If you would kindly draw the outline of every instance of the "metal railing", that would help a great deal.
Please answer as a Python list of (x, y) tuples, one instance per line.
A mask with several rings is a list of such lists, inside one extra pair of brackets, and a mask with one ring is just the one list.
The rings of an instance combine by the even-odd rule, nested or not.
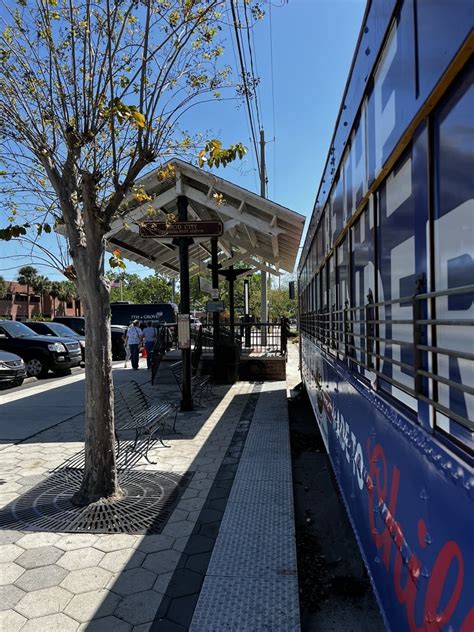
[[(262, 323), (240, 322), (235, 324), (234, 331), (234, 341), (244, 353), (261, 353), (285, 355), (287, 350), (287, 340), (288, 332), (285, 323)], [(214, 347), (214, 333), (213, 326), (202, 326), (202, 348), (204, 352), (212, 352)], [(227, 343), (232, 342), (232, 335), (230, 325), (221, 323), (219, 326), (219, 343)], [(197, 337), (197, 331), (191, 331), (192, 340)]]
[[(474, 319), (427, 317), (436, 314), (436, 301), (444, 297), (474, 293), (474, 285), (423, 293), (421, 280), (414, 295), (375, 303), (369, 291), (367, 304), (352, 307), (346, 302), (343, 309), (325, 309), (300, 315), (301, 331), (326, 351), (336, 356), (352, 368), (359, 367), (416, 399), (424, 401), (439, 413), (455, 421), (469, 431), (474, 431), (474, 421), (466, 416), (452, 410), (439, 401), (439, 385), (444, 385), (466, 395), (474, 395), (474, 386), (454, 380), (438, 371), (439, 357), (445, 357), (474, 362), (474, 353), (467, 350), (460, 350), (438, 346), (436, 342), (441, 327), (474, 327)], [(396, 333), (406, 340), (381, 336), (381, 329), (387, 326), (397, 326), (404, 331)], [(392, 305), (411, 309), (411, 318), (391, 318)], [(385, 363), (399, 368), (404, 372), (405, 382), (386, 374)], [(400, 348), (400, 360), (393, 357), (393, 348)], [(410, 362), (402, 360), (402, 349), (406, 350)], [(474, 332), (465, 339), (467, 344), (474, 339)]]

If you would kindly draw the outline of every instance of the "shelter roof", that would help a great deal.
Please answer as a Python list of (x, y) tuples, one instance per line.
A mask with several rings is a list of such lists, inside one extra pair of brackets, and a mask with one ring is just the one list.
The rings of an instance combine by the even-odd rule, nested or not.
[[(181, 194), (188, 198), (188, 219), (193, 220), (222, 220), (224, 227), (223, 235), (219, 239), (219, 258), (223, 268), (241, 262), (256, 270), (264, 270), (278, 276), (281, 271), (293, 272), (305, 221), (304, 216), (253, 193), (215, 175), (178, 159), (172, 159), (163, 168), (152, 171), (138, 181), (133, 191), (125, 201), (120, 215), (111, 225), (111, 229), (107, 236), (109, 250), (120, 249), (125, 258), (171, 276), (179, 277), (179, 250), (171, 239), (157, 239), (139, 236), (139, 225), (145, 221), (165, 219), (168, 214), (177, 212), (177, 199)], [(190, 274), (194, 275), (205, 269), (210, 258), (210, 238), (195, 239), (189, 250)]]

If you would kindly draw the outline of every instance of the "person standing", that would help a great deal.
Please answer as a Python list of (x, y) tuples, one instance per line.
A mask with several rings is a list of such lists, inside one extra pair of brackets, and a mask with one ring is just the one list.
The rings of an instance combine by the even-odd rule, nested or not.
[(130, 352), (131, 364), (133, 370), (138, 370), (139, 366), (139, 348), (141, 343), (143, 339), (143, 335), (141, 330), (138, 325), (139, 321), (135, 319), (128, 328), (126, 338), (126, 342), (128, 345)]
[(147, 358), (147, 369), (150, 370), (152, 366), (153, 352), (154, 347), (157, 339), (157, 328), (153, 326), (149, 320), (143, 330), (143, 334), (144, 344), (146, 350)]

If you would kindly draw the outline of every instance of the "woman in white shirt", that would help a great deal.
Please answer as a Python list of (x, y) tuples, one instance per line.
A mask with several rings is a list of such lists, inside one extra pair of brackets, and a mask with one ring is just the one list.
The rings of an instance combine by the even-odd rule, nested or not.
[(139, 321), (135, 320), (128, 328), (126, 336), (126, 342), (130, 350), (130, 355), (132, 367), (133, 370), (138, 370), (139, 366), (139, 348), (143, 338), (142, 330), (138, 327)]

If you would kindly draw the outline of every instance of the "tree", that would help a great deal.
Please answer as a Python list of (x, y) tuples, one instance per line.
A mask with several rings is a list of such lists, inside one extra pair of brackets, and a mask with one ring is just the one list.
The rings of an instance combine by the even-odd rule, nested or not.
[(7, 284), (5, 280), (1, 275), (0, 277), (0, 300), (4, 298), (6, 294), (7, 290)]
[[(93, 3), (74, 0), (17, 0), (16, 5), (5, 3), (2, 18), (4, 29), (0, 36), (0, 116), (3, 192), (10, 195), (5, 202), (10, 211), (10, 225), (0, 230), (0, 238), (9, 239), (28, 234), (34, 228), (38, 233), (51, 231), (50, 217), (63, 224), (72, 263), (63, 270), (66, 277), (77, 285), (85, 312), (89, 355), (86, 369), (85, 464), (82, 486), (72, 500), (80, 505), (105, 497), (112, 499), (120, 497), (115, 458), (109, 292), (109, 282), (104, 273), (104, 239), (114, 218), (126, 216), (128, 201), (152, 202), (152, 198), (136, 183), (138, 176), (174, 155), (198, 155), (201, 164), (224, 165), (246, 152), (240, 143), (224, 149), (219, 141), (179, 132), (180, 118), (200, 102), (218, 97), (232, 84), (230, 68), (221, 61), (223, 47), (218, 38), (223, 25), (233, 22), (240, 27), (235, 17), (235, 5), (240, 2), (247, 15), (248, 0), (232, 0), (230, 5), (234, 18), (228, 19), (225, 0), (110, 0)], [(252, 96), (252, 83), (244, 72), (237, 93)], [(116, 251), (110, 262), (121, 267), (121, 253)], [(261, 17), (261, 9), (253, 6), (252, 19)], [(174, 175), (163, 168), (159, 173), (162, 179)], [(26, 222), (19, 221), (22, 211), (29, 212)]]
[(32, 285), (34, 292), (38, 293), (40, 297), (40, 306), (41, 314), (44, 314), (44, 294), (49, 291), (51, 284), (50, 280), (45, 276), (41, 275), (37, 275), (33, 280)]
[(270, 320), (281, 318), (281, 317), (292, 318), (296, 317), (297, 311), (297, 303), (296, 299), (289, 299), (289, 288), (285, 286), (279, 289), (277, 288), (272, 288), (269, 293), (269, 316)]
[(18, 272), (17, 280), (19, 284), (27, 286), (27, 317), (29, 320), (30, 314), (30, 288), (33, 284), (38, 274), (37, 269), (31, 266), (25, 266), (20, 268)]
[(62, 313), (65, 314), (66, 312), (67, 303), (72, 302), (78, 298), (78, 293), (75, 284), (69, 281), (63, 281), (58, 284), (59, 288), (58, 299), (63, 304)]
[(109, 274), (110, 281), (120, 281), (123, 287), (112, 287), (110, 294), (110, 301), (113, 302), (123, 300), (135, 303), (163, 303), (170, 302), (172, 298), (172, 287), (169, 280), (162, 275), (158, 274), (148, 276), (143, 278), (135, 274), (120, 273), (122, 274)]
[(48, 292), (52, 300), (52, 317), (53, 319), (56, 315), (56, 301), (59, 297), (61, 293), (61, 286), (59, 282), (52, 282)]

